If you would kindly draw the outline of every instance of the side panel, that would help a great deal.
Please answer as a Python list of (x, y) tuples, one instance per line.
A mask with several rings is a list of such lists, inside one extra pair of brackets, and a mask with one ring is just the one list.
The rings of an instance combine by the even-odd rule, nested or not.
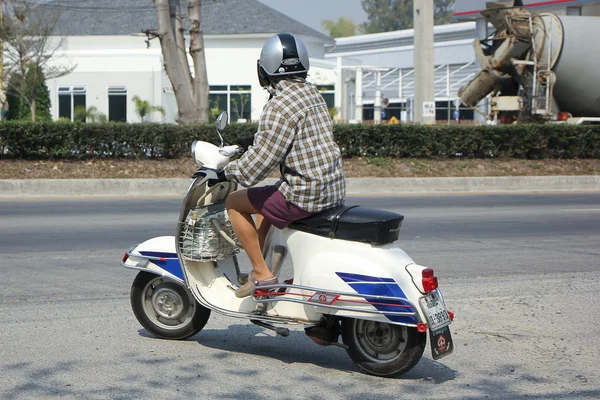
[[(409, 274), (405, 270), (406, 265), (415, 263), (408, 255), (394, 243), (378, 246), (362, 243), (327, 238), (287, 229), (283, 233), (288, 245), (294, 266), (294, 284), (343, 293), (354, 293), (364, 295), (345, 301), (341, 297), (333, 304), (355, 309), (375, 310), (383, 313), (370, 315), (350, 310), (337, 310), (316, 305), (319, 312), (376, 320), (414, 325), (419, 321), (413, 316), (385, 315), (386, 311), (400, 311), (410, 313), (418, 313), (422, 320), (423, 317), (418, 307), (404, 307), (395, 302), (373, 300), (372, 296), (383, 296), (405, 298), (416, 306), (421, 294), (414, 285)], [(303, 290), (298, 295), (310, 296), (315, 292)], [(362, 299), (357, 301), (352, 299)]]

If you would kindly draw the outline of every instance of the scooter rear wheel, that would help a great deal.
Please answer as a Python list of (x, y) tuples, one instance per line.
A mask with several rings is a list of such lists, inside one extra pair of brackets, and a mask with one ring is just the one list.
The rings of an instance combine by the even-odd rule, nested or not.
[(342, 321), (342, 335), (343, 343), (347, 346), (347, 352), (351, 359), (363, 370), (370, 374), (383, 377), (396, 377), (405, 373), (415, 366), (423, 354), (426, 344), (426, 334), (418, 332), (416, 328), (373, 321), (347, 318)]
[(130, 295), (131, 304), (134, 314), (141, 325), (149, 332), (158, 338), (181, 340), (191, 337), (203, 329), (210, 315), (210, 310), (197, 303), (188, 289), (170, 279), (150, 273), (141, 271), (135, 278), (132, 285)]

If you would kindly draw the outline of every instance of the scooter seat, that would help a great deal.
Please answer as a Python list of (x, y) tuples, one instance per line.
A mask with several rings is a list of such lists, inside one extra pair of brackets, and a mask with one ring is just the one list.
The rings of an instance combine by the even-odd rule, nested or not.
[(342, 205), (322, 211), (309, 217), (290, 223), (289, 228), (325, 237), (376, 244), (383, 244), (390, 243), (398, 239), (404, 215), (381, 210)]

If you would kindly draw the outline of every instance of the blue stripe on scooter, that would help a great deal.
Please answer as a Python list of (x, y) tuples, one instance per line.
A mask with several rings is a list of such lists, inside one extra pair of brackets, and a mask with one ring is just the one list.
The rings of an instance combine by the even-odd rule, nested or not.
[(349, 273), (336, 272), (336, 274), (346, 282), (388, 282), (395, 283), (394, 278), (384, 278), (364, 275)]
[[(343, 273), (335, 273), (359, 294), (364, 295), (366, 301), (382, 303), (397, 304), (397, 303), (389, 301), (370, 298), (368, 295), (386, 296), (397, 297), (406, 299), (406, 296), (398, 284), (391, 278), (383, 278), (371, 276)], [(413, 307), (403, 308), (391, 305), (379, 304), (372, 304), (378, 311), (399, 311), (414, 312)], [(404, 323), (415, 324), (418, 322), (413, 316), (405, 316), (389, 315), (385, 314), (388, 319), (395, 322)]]
[(152, 257), (160, 257), (165, 259), (163, 260), (152, 260), (152, 262), (161, 268), (184, 281), (184, 277), (180, 262), (175, 253), (166, 253), (147, 251), (141, 251), (139, 254)]

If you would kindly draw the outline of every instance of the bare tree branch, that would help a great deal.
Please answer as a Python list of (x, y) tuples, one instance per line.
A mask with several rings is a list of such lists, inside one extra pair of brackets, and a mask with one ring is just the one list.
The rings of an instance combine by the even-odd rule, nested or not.
[(56, 53), (64, 44), (64, 38), (57, 39), (53, 34), (59, 16), (41, 9), (37, 9), (30, 3), (6, 1), (7, 11), (4, 16), (2, 29), (0, 33), (5, 48), (4, 57), (4, 71), (8, 78), (5, 80), (15, 93), (30, 106), (32, 119), (36, 121), (36, 95), (37, 89), (45, 84), (45, 80), (59, 77), (70, 73), (74, 70), (75, 66), (68, 67), (59, 65), (50, 61), (56, 60)]

